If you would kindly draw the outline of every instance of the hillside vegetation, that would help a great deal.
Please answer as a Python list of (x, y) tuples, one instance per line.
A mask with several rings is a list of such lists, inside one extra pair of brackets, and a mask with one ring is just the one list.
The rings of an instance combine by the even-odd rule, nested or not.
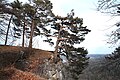
[[(52, 52), (42, 50), (38, 49), (33, 49), (25, 48), (14, 46), (0, 46), (0, 63), (1, 61), (0, 68), (0, 80), (19, 80), (48, 80), (48, 75), (46, 75), (47, 73), (46, 69), (50, 69), (50, 67), (55, 67), (49, 65), (49, 68), (45, 68), (46, 64), (45, 63), (47, 59), (51, 58)], [(120, 78), (119, 73), (120, 75), (120, 58), (113, 60), (109, 60), (105, 59), (105, 56), (101, 56), (103, 57), (92, 57), (90, 58), (88, 67), (83, 71), (79, 78), (79, 80), (119, 80)], [(53, 80), (55, 79), (50, 79)]]
[[(40, 64), (41, 66), (45, 63), (44, 62), (45, 59), (49, 59), (50, 58), (52, 53), (47, 51), (35, 49), (24, 48), (20, 47), (12, 46), (0, 46), (0, 80), (19, 80), (17, 79), (22, 80), (46, 80), (48, 79), (43, 79), (45, 78), (45, 76), (42, 72), (44, 72), (44, 71), (43, 67), (41, 67), (40, 68)], [(41, 74), (42, 75), (36, 76), (38, 75), (37, 73)], [(43, 77), (44, 77), (44, 78), (40, 78)], [(40, 77), (38, 76), (42, 76)]]
[(99, 58), (90, 59), (89, 64), (89, 66), (82, 72), (84, 73), (80, 75), (80, 79), (78, 80), (120, 80), (120, 75), (119, 77), (120, 71), (120, 58), (113, 60), (107, 60), (103, 57)]

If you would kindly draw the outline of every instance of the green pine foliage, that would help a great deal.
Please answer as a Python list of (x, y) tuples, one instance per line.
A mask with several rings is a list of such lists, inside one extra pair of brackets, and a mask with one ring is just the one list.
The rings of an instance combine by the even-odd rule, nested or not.
[[(80, 45), (85, 39), (85, 35), (87, 35), (91, 30), (88, 29), (87, 26), (83, 26), (83, 18), (75, 17), (75, 15), (74, 10), (70, 10), (72, 11), (66, 15), (68, 16), (64, 17), (60, 16), (55, 16), (53, 12), (52, 11), (52, 7), (53, 9), (52, 3), (48, 0), (29, 0), (29, 2), (23, 3), (18, 0), (16, 0), (14, 1), (6, 4), (0, 3), (1, 9), (0, 7), (0, 20), (5, 20), (10, 23), (7, 26), (7, 32), (5, 32), (6, 38), (5, 43), (6, 45), (8, 41), (7, 41), (9, 34), (9, 33), (13, 32), (12, 38), (13, 37), (17, 39), (22, 39), (22, 47), (24, 47), (25, 41), (24, 42), (25, 36), (28, 40), (29, 38), (29, 48), (32, 48), (32, 41), (34, 37), (39, 36), (41, 35), (46, 37), (48, 39), (43, 41), (48, 42), (52, 45), (55, 45), (54, 58), (55, 63), (59, 62), (61, 60), (60, 58), (64, 56), (66, 59), (66, 63), (69, 65), (64, 65), (64, 69), (62, 71), (65, 76), (63, 77), (68, 77), (69, 75), (71, 79), (77, 80), (79, 75), (86, 66), (88, 62), (87, 63), (88, 58), (86, 56), (88, 53), (88, 51), (82, 47), (75, 47), (76, 45)], [(52, 41), (52, 37), (56, 37), (56, 44)], [(7, 15), (10, 17), (6, 19), (5, 16)], [(69, 74), (64, 74), (65, 72), (66, 70), (68, 73)], [(0, 21), (0, 24), (4, 22)], [(3, 17), (1, 17), (2, 14)], [(9, 30), (10, 29), (11, 29), (13, 30)], [(2, 33), (1, 30), (0, 32)], [(66, 80), (68, 80), (67, 78)], [(5, 24), (4, 25), (5, 27)]]
[[(10, 15), (8, 16), (13, 16), (11, 17), (9, 22), (10, 22), (7, 34), (10, 33), (9, 30), (10, 27), (14, 25), (12, 32), (14, 32), (14, 33), (13, 37), (18, 39), (22, 37), (23, 41), (22, 39), (22, 45), (24, 48), (24, 41), (26, 35), (26, 38), (30, 39), (29, 46), (33, 47), (32, 46), (32, 41), (33, 37), (40, 35), (44, 35), (45, 37), (49, 32), (50, 34), (50, 30), (48, 29), (47, 28), (49, 18), (50, 18), (54, 15), (51, 10), (53, 6), (52, 7), (52, 3), (48, 0), (43, 1), (39, 0), (33, 0), (29, 2), (25, 3), (20, 2), (19, 0), (16, 0), (10, 3), (5, 4), (1, 4), (2, 7), (1, 7), (0, 11), (2, 15), (5, 14)], [(7, 43), (8, 35), (6, 35), (6, 38), (5, 43)]]
[(108, 60), (116, 60), (120, 58), (120, 47), (119, 47), (115, 48), (115, 50), (111, 53), (113, 54), (110, 54), (104, 57)]
[[(55, 50), (54, 54), (60, 55), (66, 57), (68, 65), (66, 67), (66, 65), (64, 66), (66, 70), (71, 76), (74, 80), (77, 80), (79, 75), (83, 69), (84, 69), (88, 62), (87, 63), (88, 58), (86, 56), (88, 53), (89, 52), (82, 47), (75, 47), (76, 44), (79, 44), (85, 40), (85, 35), (89, 33), (92, 30), (87, 29), (87, 26), (84, 27), (83, 24), (83, 19), (78, 17), (74, 17), (74, 13), (72, 9), (71, 11), (72, 12), (68, 14), (67, 17), (55, 16), (55, 18), (53, 20), (52, 29), (54, 29), (54, 31), (52, 35), (50, 36), (56, 36), (57, 40), (56, 43)], [(66, 76), (68, 76), (67, 74)]]

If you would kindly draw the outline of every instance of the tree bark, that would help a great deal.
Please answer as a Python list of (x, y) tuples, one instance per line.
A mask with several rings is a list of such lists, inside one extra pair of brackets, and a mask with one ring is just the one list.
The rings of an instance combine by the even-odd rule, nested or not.
[(6, 35), (5, 44), (6, 45), (7, 45), (8, 35), (10, 27), (11, 22), (13, 17), (13, 15), (11, 15), (8, 26)]
[(55, 63), (59, 62), (60, 58), (58, 51), (60, 40), (61, 33), (60, 35), (60, 33), (63, 28), (61, 26), (59, 32), (58, 30), (58, 35), (55, 48), (54, 55), (54, 61)]
[[(25, 37), (25, 23), (24, 21), (23, 30), (23, 34), (22, 43), (22, 47), (24, 47), (25, 39), (24, 35)], [(25, 22), (25, 19), (24, 20)]]
[(59, 42), (60, 36), (60, 34), (61, 28), (58, 33), (58, 35), (55, 48), (54, 54), (56, 54), (57, 56), (58, 52), (58, 48), (59, 44), (60, 40)]
[(31, 28), (30, 39), (29, 44), (29, 48), (32, 48), (32, 43), (34, 30), (35, 24), (34, 25), (35, 20), (33, 18)]

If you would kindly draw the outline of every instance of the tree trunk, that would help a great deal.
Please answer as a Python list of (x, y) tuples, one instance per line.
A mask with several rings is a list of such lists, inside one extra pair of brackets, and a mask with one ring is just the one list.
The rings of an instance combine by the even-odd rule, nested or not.
[(6, 35), (5, 44), (6, 45), (7, 45), (8, 35), (10, 27), (11, 22), (13, 17), (13, 15), (11, 15), (8, 26)]
[(22, 43), (22, 47), (24, 47), (25, 37), (24, 39), (25, 33), (25, 23), (24, 21), (23, 30), (23, 34)]
[(57, 39), (55, 49), (54, 54), (56, 54), (57, 56), (58, 52), (59, 43), (60, 35), (60, 31), (62, 30), (59, 30)]
[(53, 61), (56, 63), (60, 61), (60, 57), (58, 51), (60, 40), (60, 33), (62, 29), (62, 28), (61, 26), (59, 32), (58, 30), (58, 35), (55, 48), (54, 55), (53, 54), (54, 58)]
[(34, 30), (35, 25), (34, 22), (35, 22), (33, 18), (31, 28), (30, 39), (29, 44), (29, 48), (32, 48), (32, 42)]

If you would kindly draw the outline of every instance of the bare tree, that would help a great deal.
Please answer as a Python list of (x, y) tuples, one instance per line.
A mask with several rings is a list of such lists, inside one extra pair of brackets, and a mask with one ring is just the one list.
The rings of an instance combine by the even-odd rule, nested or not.
[(117, 12), (120, 6), (120, 1), (118, 0), (98, 0), (98, 5), (97, 10), (103, 13), (106, 13), (111, 14), (115, 16), (119, 16), (118, 12)]

